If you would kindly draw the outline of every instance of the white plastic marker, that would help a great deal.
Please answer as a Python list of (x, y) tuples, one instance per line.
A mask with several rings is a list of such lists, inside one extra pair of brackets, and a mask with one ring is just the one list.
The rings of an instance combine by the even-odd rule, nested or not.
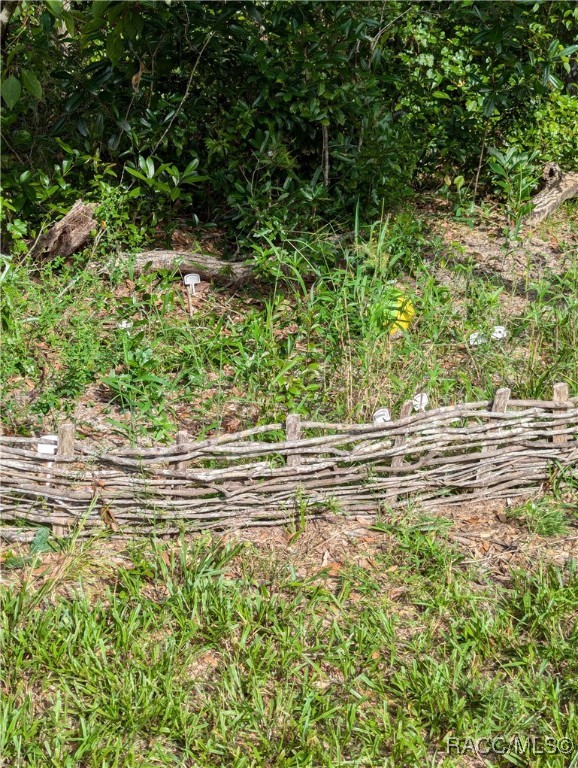
[(128, 329), (132, 328), (133, 324), (133, 322), (127, 320), (123, 320), (116, 326), (120, 329)]
[(495, 340), (500, 340), (506, 338), (507, 334), (507, 330), (505, 326), (495, 326), (492, 331), (491, 338)]
[(187, 290), (187, 296), (189, 313), (192, 317), (192, 306), (191, 297), (196, 294), (195, 285), (200, 283), (201, 281), (200, 275), (195, 273), (189, 273), (184, 276), (183, 280)]
[(426, 409), (429, 402), (429, 396), (425, 393), (419, 393), (414, 396), (412, 401), (413, 407), (416, 411), (421, 412), (419, 411), (425, 412)]
[(37, 453), (41, 454), (50, 455), (55, 455), (57, 450), (58, 442), (58, 435), (44, 435), (39, 438), (39, 441), (37, 447)]
[(390, 422), (391, 418), (390, 412), (388, 408), (381, 408), (376, 411), (373, 416), (373, 421), (374, 425)]
[(478, 346), (485, 343), (486, 339), (481, 332), (475, 332), (469, 335), (469, 342), (470, 346)]
[[(477, 346), (486, 343), (487, 339), (481, 332), (477, 331), (469, 335), (469, 342), (470, 346)], [(489, 339), (496, 340), (501, 340), (507, 337), (507, 330), (505, 326), (494, 326)]]
[[(58, 447), (58, 435), (44, 435), (41, 436), (37, 445), (37, 453), (44, 455), (55, 455)], [(50, 470), (47, 475), (47, 481), (44, 485), (49, 486), (51, 477)], [(49, 470), (53, 467), (53, 462), (47, 462), (47, 469)]]

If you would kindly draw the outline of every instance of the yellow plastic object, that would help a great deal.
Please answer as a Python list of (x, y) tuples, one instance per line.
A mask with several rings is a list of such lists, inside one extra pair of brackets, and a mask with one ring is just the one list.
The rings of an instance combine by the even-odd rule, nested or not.
[(395, 321), (390, 330), (390, 335), (394, 335), (400, 332), (408, 329), (415, 315), (415, 310), (410, 300), (402, 294), (397, 298), (397, 313)]

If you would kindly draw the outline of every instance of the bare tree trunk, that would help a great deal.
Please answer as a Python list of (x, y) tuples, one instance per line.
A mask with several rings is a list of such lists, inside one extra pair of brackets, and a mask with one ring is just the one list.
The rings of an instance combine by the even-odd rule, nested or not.
[(0, 11), (0, 44), (2, 59), (4, 61), (8, 36), (8, 29), (11, 17), (22, 0), (2, 0), (2, 7)]
[[(65, 21), (61, 20), (55, 26), (55, 31), (57, 36), (64, 51), (66, 52), (70, 45), (70, 40), (67, 40), (66, 38), (68, 31)], [(72, 0), (63, 0), (63, 10), (69, 13), (71, 10)]]

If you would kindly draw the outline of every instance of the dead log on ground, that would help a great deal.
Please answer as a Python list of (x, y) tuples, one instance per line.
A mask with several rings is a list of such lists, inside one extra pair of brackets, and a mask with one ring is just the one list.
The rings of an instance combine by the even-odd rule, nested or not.
[(170, 270), (181, 274), (190, 273), (198, 273), (202, 279), (227, 284), (238, 284), (256, 279), (253, 265), (247, 262), (228, 262), (203, 253), (166, 250), (152, 250), (137, 254), (133, 257), (135, 274), (160, 270)]
[(82, 200), (78, 200), (64, 217), (48, 230), (45, 234), (41, 235), (31, 249), (29, 254), (34, 258), (53, 258), (58, 256), (67, 257), (82, 248), (89, 240), (93, 231), (97, 228), (98, 223), (93, 216), (97, 204), (85, 204)]
[(544, 168), (542, 175), (546, 185), (543, 190), (533, 197), (531, 201), (534, 206), (525, 223), (532, 225), (539, 223), (546, 218), (564, 202), (578, 195), (578, 173), (574, 172), (563, 173), (557, 163), (548, 163)]

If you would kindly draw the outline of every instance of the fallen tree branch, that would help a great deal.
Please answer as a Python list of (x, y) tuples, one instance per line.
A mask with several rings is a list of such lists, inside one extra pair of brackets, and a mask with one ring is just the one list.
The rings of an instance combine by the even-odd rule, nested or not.
[[(181, 273), (197, 273), (204, 279), (227, 285), (238, 284), (256, 279), (254, 267), (250, 262), (228, 262), (207, 254), (188, 251), (163, 250), (159, 249), (146, 251), (135, 255), (121, 254), (119, 258), (127, 263), (132, 260), (135, 274), (165, 270)], [(95, 204), (85, 204), (82, 200), (78, 200), (64, 217), (39, 238), (29, 251), (32, 258), (43, 258), (66, 257), (82, 248), (90, 240), (99, 223), (94, 219)], [(109, 269), (96, 261), (87, 266), (94, 271), (101, 271)]]
[(228, 284), (235, 284), (256, 279), (253, 265), (247, 262), (229, 262), (221, 260), (207, 254), (167, 250), (151, 250), (133, 256), (135, 274), (140, 274), (146, 271), (169, 270), (181, 273), (198, 273), (202, 279)]

